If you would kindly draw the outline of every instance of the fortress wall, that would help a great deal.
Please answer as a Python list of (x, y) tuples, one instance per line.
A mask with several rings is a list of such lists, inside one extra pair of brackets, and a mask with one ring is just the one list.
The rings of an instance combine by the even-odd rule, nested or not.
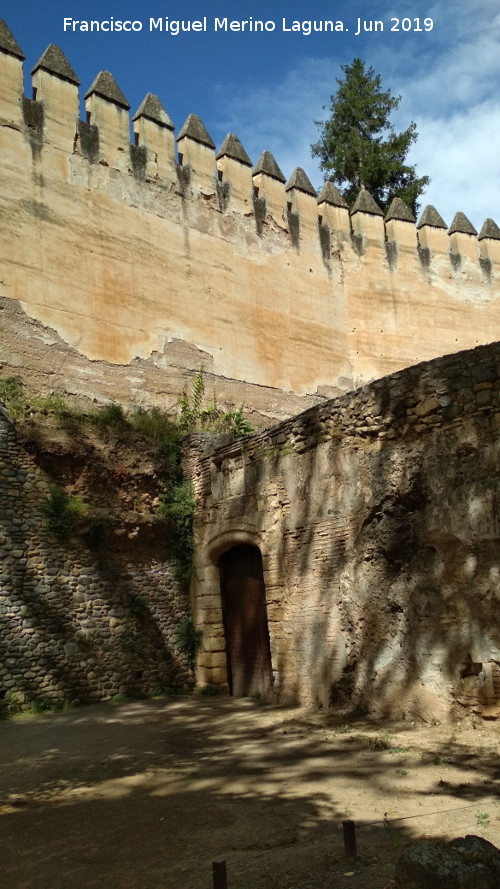
[[(215, 157), (211, 149), (211, 177), (198, 159), (203, 146), (188, 137), (182, 139), (183, 165), (177, 168), (170, 157), (158, 159), (158, 170), (170, 170), (170, 176), (148, 180), (149, 153), (157, 152), (159, 137), (148, 146), (150, 129), (165, 130), (150, 120), (139, 134), (139, 146), (128, 144), (128, 110), (95, 94), (86, 98), (91, 123), (82, 126), (75, 121), (77, 86), (43, 70), (43, 89), (37, 87), (41, 102), (16, 98), (26, 111), (16, 129), (2, 126), (0, 150), (5, 177), (0, 209), (5, 231), (1, 259), (2, 295), (19, 300), (29, 315), (49, 327), (90, 359), (126, 365), (136, 357), (147, 358), (154, 350), (168, 354), (172, 340), (193, 344), (209, 356), (208, 372), (265, 386), (305, 393), (349, 375), (343, 316), (342, 293), (334, 291), (318, 245), (306, 245), (302, 254), (290, 246), (285, 225), (267, 224), (270, 236), (258, 238), (254, 219), (234, 212), (231, 203), (221, 212), (215, 172)], [(281, 273), (285, 252), (290, 284), (284, 287)], [(60, 102), (62, 122), (55, 128), (53, 109)], [(12, 57), (0, 52), (0, 61), (11, 65)], [(309, 281), (313, 276), (318, 285), (311, 290)], [(143, 150), (144, 166), (135, 148)], [(249, 208), (253, 207), (250, 183)], [(225, 183), (231, 185), (229, 169)]]
[(278, 702), (325, 703), (359, 705), (379, 714), (449, 715), (457, 701), (487, 715), (500, 715), (498, 599), (500, 595), (498, 462), (500, 449), (500, 347), (498, 343), (415, 366), (312, 409), (267, 431), (211, 451), (209, 442), (193, 438), (187, 460), (197, 493), (197, 561), (192, 600), (197, 623), (203, 630), (204, 647), (198, 661), (198, 679), (226, 686), (226, 645), (221, 606), (218, 560), (228, 549), (243, 543), (258, 546), (262, 554), (275, 698)]
[(287, 184), (280, 171), (250, 161), (234, 136), (217, 151), (200, 120), (191, 114), (178, 134), (176, 163), (173, 126), (158, 100), (149, 93), (133, 117), (134, 144), (130, 144), (130, 107), (111, 75), (102, 71), (85, 94), (87, 121), (78, 121), (78, 79), (58, 49), (49, 48), (32, 70), (36, 101), (22, 96), (22, 54), (2, 28), (0, 43), (0, 160), (3, 176), (0, 204), (3, 236), (0, 257), (0, 296), (19, 301), (29, 317), (54, 330), (67, 343), (90, 360), (122, 365), (160, 353), (164, 367), (192, 367), (192, 354), (201, 349), (204, 368), (215, 376), (303, 396), (329, 396), (417, 361), (490, 341), (498, 329), (499, 242), (494, 228), (481, 238), (433, 225), (415, 225), (396, 219), (384, 220), (374, 208), (362, 207), (350, 214), (333, 199), (320, 200), (302, 171), (295, 170)]
[[(360, 383), (439, 355), (486, 343), (496, 336), (499, 283), (499, 263), (480, 263), (477, 237), (465, 235), (452, 253), (446, 229), (420, 230), (416, 241), (414, 225), (401, 221), (396, 231), (379, 231), (376, 238), (368, 231), (362, 242), (365, 254), (351, 265), (352, 272), (346, 276), (346, 297), (348, 332), (354, 379)], [(491, 241), (488, 248), (493, 255), (496, 244)]]
[[(2, 376), (20, 376), (31, 396), (51, 394), (67, 396), (83, 410), (93, 409), (95, 405), (114, 401), (133, 411), (139, 407), (156, 406), (176, 417), (179, 410), (179, 392), (191, 393), (193, 381), (201, 366), (211, 367), (210, 356), (194, 346), (176, 340), (169, 345), (168, 361), (163, 352), (155, 352), (147, 359), (134, 359), (128, 366), (90, 360), (75, 348), (69, 347), (55, 331), (28, 317), (17, 300), (0, 297), (0, 327), (2, 331), (2, 350), (0, 357)], [(219, 405), (234, 408), (244, 407), (246, 417), (256, 429), (275, 423), (323, 400), (320, 396), (299, 396), (270, 387), (253, 385), (240, 380), (222, 378), (205, 370), (203, 376), (207, 405), (216, 396)]]

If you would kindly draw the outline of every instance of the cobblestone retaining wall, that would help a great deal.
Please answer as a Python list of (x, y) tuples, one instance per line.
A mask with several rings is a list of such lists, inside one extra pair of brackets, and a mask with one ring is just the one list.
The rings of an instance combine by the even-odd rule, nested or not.
[(14, 427), (0, 403), (0, 699), (13, 692), (22, 703), (44, 698), (68, 702), (107, 700), (118, 694), (144, 694), (160, 688), (181, 687), (192, 683), (191, 672), (175, 645), (177, 627), (188, 615), (186, 596), (180, 593), (171, 575), (167, 562), (146, 557), (141, 553), (140, 538), (126, 539), (122, 548), (88, 547), (75, 534), (63, 543), (47, 532), (44, 508), (49, 494), (49, 480), (19, 444)]

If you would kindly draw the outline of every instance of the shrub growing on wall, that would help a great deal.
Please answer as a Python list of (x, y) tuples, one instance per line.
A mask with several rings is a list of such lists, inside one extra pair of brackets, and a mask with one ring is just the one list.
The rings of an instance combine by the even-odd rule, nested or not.
[(187, 618), (178, 626), (177, 630), (176, 641), (179, 649), (185, 657), (190, 669), (194, 670), (197, 654), (201, 646), (202, 634), (201, 630), (196, 629), (191, 619)]
[(75, 497), (68, 498), (63, 489), (57, 485), (53, 485), (50, 490), (49, 496), (44, 508), (47, 530), (56, 537), (61, 540), (66, 539), (72, 527), (72, 522), (73, 516), (82, 514), (85, 510), (85, 506), (79, 498)]

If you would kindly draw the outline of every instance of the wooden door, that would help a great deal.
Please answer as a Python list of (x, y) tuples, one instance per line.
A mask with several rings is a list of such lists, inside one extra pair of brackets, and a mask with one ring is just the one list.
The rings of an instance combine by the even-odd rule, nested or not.
[(264, 697), (268, 696), (272, 687), (272, 675), (270, 647), (261, 554), (258, 548), (247, 545), (239, 545), (226, 552), (221, 558), (219, 563), (221, 582), (221, 590), (226, 646), (229, 688), (232, 695), (239, 697), (260, 694)]

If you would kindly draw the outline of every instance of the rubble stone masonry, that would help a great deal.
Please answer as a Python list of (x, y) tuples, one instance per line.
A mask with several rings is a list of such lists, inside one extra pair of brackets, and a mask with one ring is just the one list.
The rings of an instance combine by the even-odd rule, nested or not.
[(118, 694), (148, 694), (160, 689), (189, 687), (192, 683), (191, 672), (176, 644), (177, 628), (188, 616), (187, 597), (177, 589), (166, 560), (141, 556), (141, 549), (126, 538), (122, 548), (113, 552), (107, 544), (102, 548), (88, 545), (76, 534), (61, 542), (47, 530), (46, 507), (50, 491), (50, 480), (18, 441), (14, 427), (0, 402), (0, 699), (11, 693), (23, 704), (42, 699), (62, 703), (107, 700)]
[[(330, 182), (317, 192), (299, 167), (287, 179), (268, 150), (252, 161), (235, 135), (230, 133), (217, 151), (200, 118), (190, 113), (174, 140), (174, 127), (158, 98), (149, 92), (130, 121), (128, 102), (111, 74), (103, 69), (84, 93), (86, 121), (79, 120), (79, 80), (59, 48), (51, 44), (32, 68), (33, 97), (23, 96), (23, 52), (5, 23), (0, 22), (0, 221), (0, 276), (1, 376), (21, 374), (31, 391), (65, 393), (93, 400), (173, 409), (190, 378), (202, 367), (207, 393), (216, 392), (219, 404), (245, 407), (255, 425), (279, 424), (223, 448), (193, 438), (185, 456), (197, 493), (196, 570), (192, 590), (193, 615), (203, 634), (197, 681), (227, 688), (227, 659), (219, 571), (219, 557), (238, 543), (257, 545), (262, 555), (275, 701), (352, 702), (377, 712), (446, 714), (457, 700), (487, 715), (500, 713), (499, 552), (500, 345), (500, 312), (500, 228), (489, 218), (478, 233), (460, 211), (448, 225), (430, 205), (417, 221), (397, 199), (385, 217), (364, 189), (351, 211)], [(133, 546), (99, 555), (80, 540), (57, 541), (47, 532), (44, 509), (50, 481), (18, 441), (7, 414), (0, 408), (0, 695), (14, 690), (27, 700), (42, 696), (95, 700), (188, 681), (189, 670), (175, 649), (175, 626), (188, 614), (187, 603), (175, 588), (166, 557), (147, 557)]]
[(223, 552), (243, 542), (259, 547), (262, 555), (276, 701), (310, 703), (349, 699), (377, 713), (444, 715), (457, 700), (491, 715), (500, 713), (498, 673), (500, 661), (498, 602), (500, 594), (500, 492), (498, 474), (500, 451), (500, 345), (495, 344), (415, 366), (307, 411), (266, 431), (204, 454), (207, 442), (192, 440), (189, 463), (198, 498), (196, 575), (192, 605), (206, 642), (198, 663), (199, 680), (226, 685), (226, 643), (222, 618), (218, 561)]

